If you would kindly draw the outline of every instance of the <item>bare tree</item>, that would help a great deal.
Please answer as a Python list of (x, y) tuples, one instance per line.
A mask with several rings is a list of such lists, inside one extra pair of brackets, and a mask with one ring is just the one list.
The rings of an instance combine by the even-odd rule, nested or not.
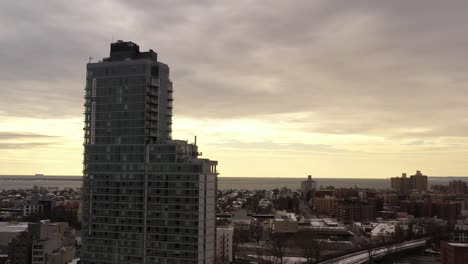
[(247, 230), (243, 230), (235, 227), (234, 226), (233, 241), (233, 260), (235, 261), (238, 255), (239, 251), (239, 247), (241, 244), (249, 242), (249, 233), (251, 233)]
[(287, 236), (284, 234), (273, 234), (268, 244), (268, 249), (269, 255), (273, 256), (275, 260), (275, 263), (282, 264), (284, 263), (284, 258), (287, 246)]
[(325, 249), (325, 245), (312, 230), (303, 230), (298, 233), (296, 239), (296, 244), (300, 250), (302, 257), (306, 258), (306, 263), (311, 264), (319, 262)]

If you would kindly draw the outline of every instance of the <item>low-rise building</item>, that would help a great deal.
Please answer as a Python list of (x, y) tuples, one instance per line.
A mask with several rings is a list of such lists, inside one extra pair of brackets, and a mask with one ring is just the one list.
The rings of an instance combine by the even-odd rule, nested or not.
[(466, 220), (458, 220), (456, 224), (454, 225), (454, 229), (452, 237), (453, 241), (462, 242), (468, 242), (468, 219), (464, 219)]
[(54, 252), (47, 255), (47, 264), (67, 264), (71, 262), (75, 259), (76, 253), (76, 249), (73, 247), (64, 247)]
[(305, 231), (310, 231), (318, 237), (326, 239), (333, 237), (339, 240), (348, 240), (352, 235), (344, 224), (339, 222), (335, 219), (329, 218), (316, 218), (312, 219), (303, 219), (299, 221), (299, 229)]
[(283, 211), (280, 211), (276, 212), (273, 224), (273, 232), (276, 233), (296, 233), (298, 230), (298, 222), (296, 217), (294, 213), (290, 213)]
[(30, 224), (33, 240), (32, 245), (32, 249), (31, 264), (41, 264), (48, 263), (52, 260), (54, 264), (66, 264), (75, 258), (75, 251), (70, 246), (65, 237), (65, 233), (68, 228), (68, 223), (53, 223), (47, 220), (44, 220), (37, 224)]

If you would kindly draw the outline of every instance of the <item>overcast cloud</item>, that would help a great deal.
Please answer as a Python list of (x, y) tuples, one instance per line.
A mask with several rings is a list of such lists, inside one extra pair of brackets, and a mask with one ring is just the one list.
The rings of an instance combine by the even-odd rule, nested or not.
[[(108, 55), (111, 39), (133, 40), (144, 50), (152, 48), (159, 53), (159, 58), (170, 66), (175, 93), (175, 123), (179, 117), (200, 120), (258, 120), (262, 122), (283, 123), (304, 133), (340, 135), (362, 135), (395, 140), (395, 145), (410, 147), (435, 147), (459, 149), (466, 147), (468, 131), (468, 78), (467, 73), (468, 49), (467, 19), (468, 1), (327, 1), (148, 1), (120, 1), (27, 1), (4, 1), (0, 5), (0, 115), (39, 118), (76, 118), (82, 115), (85, 65), (89, 57), (99, 59)], [(304, 142), (303, 146), (290, 141), (290, 147), (329, 149), (336, 153), (342, 146), (331, 146), (329, 142)], [(229, 144), (244, 150), (247, 146), (233, 138)], [(256, 143), (262, 144), (271, 140), (267, 138)]]

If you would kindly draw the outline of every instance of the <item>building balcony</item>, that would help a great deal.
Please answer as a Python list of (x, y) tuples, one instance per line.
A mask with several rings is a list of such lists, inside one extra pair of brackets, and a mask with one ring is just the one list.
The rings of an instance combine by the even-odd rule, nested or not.
[(156, 78), (154, 78), (152, 77), (150, 81), (150, 86), (152, 86), (159, 87), (160, 85), (160, 80)]

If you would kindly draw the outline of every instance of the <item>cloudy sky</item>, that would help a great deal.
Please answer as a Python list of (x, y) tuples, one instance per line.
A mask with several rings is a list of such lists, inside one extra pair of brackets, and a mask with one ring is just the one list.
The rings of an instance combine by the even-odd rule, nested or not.
[(468, 27), (468, 1), (405, 0), (383, 1), (263, 1), (259, 0), (219, 1), (212, 0), (186, 1), (52, 1), (1, 1), (0, 10), (0, 174), (33, 174), (80, 175), (82, 167), (83, 90), (85, 83), (85, 66), (89, 57), (100, 58), (108, 56), (110, 41), (119, 39), (131, 40), (139, 44), (142, 50), (155, 49), (161, 60), (170, 65), (175, 94), (174, 138), (191, 140), (196, 134), (203, 156), (220, 161), (221, 176), (304, 177), (309, 174), (319, 177), (391, 177), (404, 172), (412, 173), (417, 169), (428, 175), (468, 175)]

